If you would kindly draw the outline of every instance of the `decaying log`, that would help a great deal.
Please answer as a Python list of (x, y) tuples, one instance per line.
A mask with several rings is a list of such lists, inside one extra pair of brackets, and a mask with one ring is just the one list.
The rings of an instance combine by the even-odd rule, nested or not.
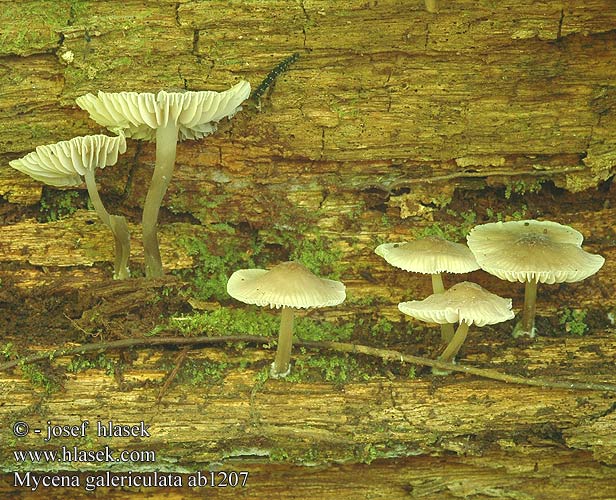
[[(602, 462), (616, 464), (616, 439), (611, 431), (616, 398), (609, 393), (554, 390), (502, 384), (461, 375), (405, 380), (378, 377), (372, 381), (334, 386), (322, 383), (295, 383), (269, 380), (263, 383), (261, 366), (267, 368), (272, 354), (246, 347), (241, 355), (210, 348), (191, 352), (190, 359), (225, 364), (220, 373), (205, 385), (175, 384), (157, 405), (156, 392), (163, 382), (168, 356), (160, 352), (139, 351), (133, 361), (114, 374), (94, 369), (66, 378), (61, 392), (48, 397), (34, 390), (18, 373), (2, 376), (3, 392), (11, 397), (1, 405), (6, 423), (27, 415), (30, 427), (44, 426), (47, 419), (63, 425), (76, 418), (107, 421), (119, 414), (125, 422), (145, 421), (153, 426), (152, 438), (133, 440), (113, 440), (113, 446), (158, 450), (157, 468), (162, 463), (205, 465), (220, 458), (284, 456), (293, 462), (322, 464), (331, 462), (366, 461), (379, 457), (445, 453), (450, 452), (478, 455), (498, 444), (510, 448), (537, 440), (595, 452)], [(491, 365), (514, 373), (522, 367), (532, 377), (616, 383), (612, 368), (605, 362), (616, 355), (616, 343), (605, 338), (541, 339), (522, 348), (507, 341), (485, 337), (468, 346), (463, 362), (477, 363), (489, 358)], [(15, 442), (14, 447), (40, 446), (38, 435)], [(2, 458), (6, 468), (12, 457), (6, 449)], [(103, 445), (109, 441), (94, 438), (89, 444)], [(5, 443), (11, 427), (3, 429)], [(312, 353), (298, 354), (299, 359), (310, 357)]]
[[(348, 289), (347, 303), (311, 317), (355, 324), (362, 341), (435, 357), (439, 349), (429, 329), (403, 319), (395, 304), (429, 293), (429, 279), (392, 269), (372, 252), (377, 244), (438, 232), (460, 241), (474, 224), (503, 219), (540, 217), (570, 225), (584, 233), (586, 249), (607, 257), (601, 272), (581, 283), (539, 287), (538, 316), (545, 333), (533, 342), (508, 338), (505, 328), (471, 335), (459, 361), (544, 378), (615, 383), (613, 326), (616, 303), (616, 190), (613, 180), (616, 157), (616, 6), (612, 0), (468, 1), (439, 2), (438, 12), (428, 12), (425, 3), (394, 0), (286, 1), (0, 0), (0, 350), (9, 354), (9, 342), (19, 354), (98, 340), (94, 334), (114, 338), (145, 335), (172, 315), (232, 306), (231, 301), (190, 298), (190, 276), (206, 264), (186, 241), (199, 241), (212, 256), (234, 255), (227, 266), (266, 266), (291, 258), (321, 258), (321, 273), (339, 276)], [(182, 378), (171, 385), (158, 406), (155, 401), (175, 358), (175, 351), (142, 349), (106, 355), (113, 374), (94, 368), (63, 377), (69, 357), (39, 367), (62, 386), (49, 394), (32, 385), (24, 368), (0, 374), (0, 463), (6, 472), (15, 469), (11, 449), (41, 446), (32, 435), (20, 440), (11, 435), (11, 424), (20, 418), (33, 426), (103, 420), (152, 423), (152, 439), (113, 441), (113, 446), (157, 450), (157, 467), (178, 472), (218, 467), (252, 471), (248, 490), (207, 490), (210, 497), (293, 498), (613, 498), (616, 487), (615, 401), (612, 395), (525, 388), (459, 375), (439, 378), (417, 368), (416, 378), (406, 379), (410, 367), (357, 357), (372, 379), (331, 385), (322, 373), (302, 382), (262, 381), (272, 354), (251, 345), (242, 351), (231, 346), (190, 350), (189, 359), (221, 368), (205, 384), (194, 386)], [(41, 145), (103, 130), (75, 105), (75, 97), (96, 90), (223, 89), (242, 78), (256, 88), (277, 65), (296, 52), (300, 57), (277, 75), (257, 103), (253, 101), (210, 137), (179, 144), (176, 169), (160, 218), (162, 262), (173, 277), (145, 286), (141, 277), (124, 284), (111, 283), (112, 235), (87, 208), (84, 186), (71, 190), (73, 202), (67, 204), (64, 190), (46, 188), (9, 167), (8, 162)], [(140, 229), (141, 209), (154, 163), (154, 144), (129, 140), (129, 149), (116, 165), (97, 173), (101, 194), (110, 211), (127, 217), (132, 237), (131, 268), (137, 278), (143, 269)], [(447, 280), (471, 279), (521, 305), (523, 288), (478, 271)], [(587, 312), (585, 336), (573, 336), (561, 322), (563, 307)], [(204, 491), (160, 489), (141, 494), (196, 499)], [(0, 495), (30, 498), (30, 492), (12, 487), (10, 476), (0, 487)], [(45, 499), (86, 493), (49, 488), (36, 493)], [(394, 332), (364, 331), (383, 317), (394, 323)], [(49, 208), (64, 198), (63, 217), (50, 216)], [(295, 350), (298, 360), (329, 354)], [(93, 449), (106, 443), (96, 439), (78, 444)], [(109, 490), (106, 498), (124, 498), (125, 491)], [(296, 490), (286, 490), (291, 475)]]
[[(576, 500), (613, 498), (613, 469), (597, 464), (585, 452), (574, 452), (556, 448), (548, 455), (536, 453), (542, 445), (521, 447), (519, 452), (499, 450), (480, 456), (418, 457), (390, 460), (377, 460), (369, 464), (345, 464), (326, 467), (293, 467), (277, 464), (264, 465), (242, 461), (227, 461), (224, 466), (227, 471), (248, 471), (248, 480), (245, 488), (214, 488), (198, 489), (158, 488), (133, 494), (141, 498), (164, 498), (174, 500), (206, 498), (266, 498), (274, 496), (283, 499), (309, 498), (354, 500), (358, 498), (419, 499), (451, 500), (465, 498), (510, 498), (547, 500), (558, 498)], [(10, 494), (12, 498), (47, 498), (51, 499), (74, 498), (89, 498), (92, 494), (77, 488), (56, 488), (32, 491), (12, 487), (13, 478), (5, 477), (0, 486), (0, 494)], [(105, 498), (118, 499), (130, 498), (128, 490), (102, 489)]]

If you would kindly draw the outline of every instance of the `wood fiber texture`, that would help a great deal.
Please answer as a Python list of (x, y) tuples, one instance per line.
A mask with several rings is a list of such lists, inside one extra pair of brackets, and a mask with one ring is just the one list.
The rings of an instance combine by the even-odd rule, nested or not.
[[(322, 274), (341, 279), (347, 286), (348, 302), (312, 317), (340, 322), (384, 318), (399, 326), (386, 339), (396, 347), (435, 356), (438, 348), (404, 335), (408, 325), (420, 326), (401, 317), (396, 303), (428, 295), (430, 279), (391, 268), (373, 250), (380, 243), (439, 233), (461, 242), (472, 225), (503, 219), (542, 218), (570, 225), (585, 234), (584, 248), (607, 258), (598, 274), (581, 283), (539, 286), (538, 316), (551, 335), (515, 342), (502, 331), (470, 334), (459, 361), (544, 378), (616, 383), (613, 317), (616, 312), (616, 63), (616, 4), (611, 0), (442, 1), (438, 13), (428, 13), (423, 2), (396, 0), (288, 1), (0, 0), (0, 344), (37, 351), (72, 342), (98, 341), (90, 335), (124, 336), (146, 334), (163, 315), (222, 308), (217, 299), (175, 301), (175, 310), (151, 287), (139, 288), (141, 281), (109, 286), (113, 256), (111, 235), (87, 206), (85, 186), (70, 191), (73, 201), (58, 218), (48, 207), (67, 193), (47, 187), (12, 169), (8, 163), (39, 146), (91, 133), (107, 133), (74, 104), (76, 96), (101, 91), (224, 90), (243, 78), (255, 88), (285, 59), (298, 52), (299, 58), (276, 76), (267, 91), (206, 139), (179, 143), (174, 177), (163, 203), (159, 227), (164, 268), (179, 278), (164, 285), (173, 293), (190, 285), (186, 276), (207, 262), (185, 242), (195, 239), (229, 266), (270, 266), (282, 260), (313, 257)], [(37, 446), (33, 437), (16, 443), (9, 426), (19, 417), (34, 425), (117, 419), (152, 423), (155, 437), (144, 441), (114, 440), (112, 446), (156, 450), (157, 466), (180, 473), (218, 467), (252, 472), (248, 489), (207, 491), (208, 498), (466, 498), (552, 499), (557, 498), (616, 498), (616, 403), (613, 394), (551, 390), (508, 385), (461, 375), (438, 378), (420, 370), (410, 379), (399, 374), (410, 367), (383, 365), (370, 381), (348, 383), (259, 381), (273, 353), (250, 345), (243, 353), (231, 346), (190, 351), (190, 359), (224, 365), (223, 375), (196, 386), (184, 381), (170, 386), (159, 404), (155, 401), (178, 353), (147, 349), (110, 355), (127, 366), (111, 376), (98, 368), (71, 374), (52, 395), (33, 388), (20, 369), (0, 374), (0, 462), (5, 472), (13, 467), (12, 448)], [(141, 210), (155, 161), (155, 144), (130, 140), (118, 164), (97, 173), (100, 192), (110, 212), (126, 216), (132, 236), (131, 266), (138, 277), (144, 266), (140, 235)], [(479, 271), (445, 279), (447, 286), (467, 278), (521, 305), (524, 288)], [(560, 319), (564, 307), (588, 312), (586, 335), (576, 337)], [(147, 498), (199, 498), (202, 490), (154, 490), (134, 494)], [(0, 497), (30, 498), (31, 491), (12, 488), (11, 474), (0, 487)], [(74, 490), (46, 489), (40, 498), (86, 494)], [(65, 357), (46, 367), (49, 372), (65, 369), (70, 361)], [(125, 498), (126, 491), (105, 490), (106, 498)], [(364, 334), (378, 347), (381, 332)], [(304, 361), (318, 353), (294, 351)]]

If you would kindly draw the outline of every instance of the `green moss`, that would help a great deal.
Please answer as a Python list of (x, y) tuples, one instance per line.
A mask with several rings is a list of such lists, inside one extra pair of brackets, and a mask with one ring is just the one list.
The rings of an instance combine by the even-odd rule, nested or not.
[[(229, 276), (238, 269), (255, 267), (255, 262), (251, 256), (259, 251), (258, 245), (253, 244), (251, 249), (239, 250), (231, 244), (226, 245), (217, 240), (217, 245), (220, 250), (214, 253), (202, 238), (191, 237), (179, 237), (178, 242), (193, 258), (195, 263), (192, 269), (179, 271), (178, 274), (183, 278), (192, 281), (191, 294), (199, 300), (227, 300), (229, 297), (226, 291), (226, 286)], [(217, 235), (224, 233), (233, 234), (234, 229), (225, 224), (211, 225)]]
[(102, 353), (94, 356), (85, 356), (87, 355), (73, 357), (66, 368), (67, 372), (76, 373), (92, 369), (103, 369), (107, 375), (113, 375), (117, 364)]
[(291, 249), (290, 260), (295, 260), (300, 262), (317, 275), (328, 277), (332, 279), (339, 279), (342, 274), (346, 269), (346, 266), (340, 264), (343, 253), (340, 249), (333, 247), (331, 241), (322, 237), (318, 236), (314, 238), (307, 238), (293, 239)]
[(215, 223), (222, 222), (217, 209), (224, 210), (231, 195), (227, 193), (218, 194), (214, 193), (209, 193), (205, 195), (201, 193), (193, 193), (186, 190), (182, 185), (175, 187), (170, 194), (167, 206), (173, 213), (178, 214), (189, 213), (199, 220), (202, 224), (209, 224), (214, 221)]
[(374, 374), (364, 369), (359, 363), (356, 358), (345, 355), (314, 356), (299, 358), (293, 361), (293, 365), (291, 373), (285, 380), (291, 382), (324, 381), (338, 385), (344, 385), (345, 383), (370, 380)]
[(315, 447), (316, 448), (309, 448), (302, 456), (298, 458), (297, 462), (307, 466), (318, 464), (322, 462), (321, 454), (319, 449)]
[[(288, 251), (288, 260), (296, 260), (302, 263), (317, 275), (334, 279), (339, 279), (349, 266), (340, 262), (343, 255), (342, 250), (335, 247), (329, 239), (319, 236), (303, 237), (301, 232), (276, 230), (262, 234), (240, 238), (236, 235), (235, 229), (227, 223), (223, 222), (207, 225), (212, 234), (201, 238), (192, 236), (178, 236), (177, 241), (195, 261), (192, 269), (177, 271), (181, 277), (192, 282), (192, 296), (200, 300), (229, 300), (225, 285), (233, 271), (246, 268), (269, 267), (278, 263), (282, 260), (277, 246), (273, 249), (272, 244), (282, 247), (283, 251)], [(270, 252), (276, 252), (274, 258)]]
[(587, 316), (587, 311), (578, 309), (573, 309), (565, 308), (560, 312), (559, 324), (564, 326), (566, 332), (581, 336), (587, 332), (588, 326), (585, 321)]
[(506, 184), (504, 196), (508, 201), (511, 197), (513, 193), (522, 196), (528, 192), (531, 193), (536, 193), (541, 190), (543, 181), (541, 180), (535, 180), (532, 182), (527, 182), (523, 180), (516, 180)]
[[(178, 373), (177, 378), (177, 383), (187, 383), (194, 386), (198, 386), (218, 384), (223, 381), (229, 368), (228, 362), (219, 362), (208, 360), (198, 360), (186, 359)], [(172, 370), (173, 366), (167, 366), (167, 368)]]
[[(217, 336), (248, 335), (270, 337), (277, 337), (280, 319), (278, 314), (252, 308), (238, 309), (222, 308), (188, 316), (170, 318), (167, 323), (154, 329), (149, 335), (154, 335), (164, 331), (172, 330), (188, 336), (203, 335)], [(325, 381), (337, 384), (370, 379), (373, 375), (354, 358), (346, 355), (316, 356), (309, 355), (307, 349), (300, 349), (306, 356), (293, 362), (294, 366), (292, 374), (287, 380), (295, 382), (304, 381)], [(316, 321), (309, 318), (301, 317), (296, 318), (294, 333), (297, 339), (316, 341), (349, 341), (356, 327), (356, 323), (347, 323), (337, 324), (325, 321)], [(223, 372), (229, 368), (228, 364), (208, 362), (200, 367), (190, 365), (184, 369), (188, 374), (182, 379), (197, 384), (205, 380), (220, 380)], [(268, 369), (259, 372), (257, 383), (263, 383), (268, 377)], [(243, 369), (249, 364), (246, 360), (239, 360), (239, 367)], [(235, 348), (241, 349), (243, 345), (233, 344)]]
[(488, 222), (497, 222), (515, 220), (522, 220), (527, 218), (527, 214), (528, 208), (526, 204), (522, 204), (520, 208), (515, 210), (502, 212), (496, 212), (490, 208), (486, 208), (486, 215), (488, 218)]
[(187, 336), (200, 335), (220, 336), (229, 335), (253, 335), (270, 336), (276, 332), (279, 319), (275, 316), (262, 311), (224, 308), (220, 308), (210, 312), (198, 313), (194, 315), (170, 318), (167, 328), (172, 328)]
[(378, 459), (386, 459), (417, 455), (417, 450), (397, 441), (391, 439), (387, 439), (381, 442), (373, 442), (360, 445), (354, 450), (354, 457), (356, 461), (368, 464)]
[(39, 143), (46, 143), (52, 140), (51, 138), (54, 134), (54, 130), (42, 124), (33, 122), (30, 118), (27, 122), (21, 123), (15, 122), (11, 123), (11, 131), (14, 133), (19, 135), (21, 139), (25, 140), (28, 139), (32, 139), (27, 143), (29, 148), (34, 142)]
[(288, 454), (284, 449), (278, 448), (274, 448), (269, 451), (269, 457), (270, 461), (277, 462), (285, 462), (289, 459), (289, 455)]
[[(186, 316), (171, 318), (165, 328), (172, 328), (187, 336), (200, 335), (222, 336), (227, 335), (244, 335), (273, 336), (277, 335), (280, 321), (279, 315), (252, 307), (245, 309), (220, 308), (213, 311)], [(309, 318), (301, 317), (296, 318), (294, 332), (297, 337), (306, 340), (337, 340), (342, 341), (350, 339), (354, 329), (354, 323), (336, 324), (324, 321), (318, 322)]]
[(71, 23), (76, 18), (81, 17), (87, 14), (90, 0), (70, 0), (70, 11)]
[(30, 381), (31, 384), (36, 387), (41, 388), (48, 394), (57, 391), (60, 387), (60, 383), (53, 377), (47, 374), (35, 363), (30, 363), (20, 362), (19, 365), (22, 372), (25, 378)]
[(13, 54), (24, 56), (38, 52), (53, 50), (59, 44), (60, 38), (59, 32), (68, 22), (70, 15), (70, 2), (59, 0), (25, 1), (3, 3), (0, 12), (0, 24), (4, 29), (0, 33), (0, 55)]
[(380, 299), (379, 297), (371, 296), (355, 297), (357, 296), (348, 296), (345, 302), (346, 307), (353, 306), (360, 307), (373, 306), (379, 303)]
[(477, 217), (477, 213), (471, 210), (458, 213), (448, 208), (447, 214), (458, 220), (452, 223), (435, 223), (424, 228), (415, 235), (419, 238), (430, 236), (435, 236), (452, 241), (460, 241), (464, 240), (469, 231), (476, 225)]
[(17, 355), (17, 354), (14, 348), (14, 344), (12, 342), (8, 342), (0, 347), (0, 356), (2, 356), (6, 359), (9, 359)]
[(44, 185), (40, 202), (40, 206), (39, 210), (41, 214), (40, 222), (51, 222), (59, 220), (72, 215), (78, 208), (82, 207), (87, 203), (79, 201), (81, 196), (79, 191), (61, 191), (49, 188)]
[(370, 331), (372, 336), (378, 336), (387, 335), (394, 331), (395, 325), (391, 322), (385, 318), (380, 318), (374, 326)]
[(382, 229), (388, 229), (392, 228), (394, 224), (393, 223), (390, 218), (387, 214), (383, 214), (381, 217), (380, 225), (384, 228)]
[(350, 339), (356, 326), (352, 323), (347, 323), (337, 324), (325, 321), (315, 321), (305, 317), (303, 318), (297, 318), (295, 324), (295, 334), (300, 338), (304, 340), (319, 341), (333, 340), (340, 341), (346, 341)]
[(79, 88), (85, 85), (83, 83), (93, 79), (92, 74), (88, 72), (85, 68), (75, 65), (68, 65), (64, 70), (64, 78), (70, 88)]
[(451, 203), (452, 199), (452, 195), (450, 194), (446, 194), (442, 193), (444, 194), (438, 194), (435, 196), (431, 197), (430, 202), (434, 204), (437, 208), (441, 209), (444, 208)]

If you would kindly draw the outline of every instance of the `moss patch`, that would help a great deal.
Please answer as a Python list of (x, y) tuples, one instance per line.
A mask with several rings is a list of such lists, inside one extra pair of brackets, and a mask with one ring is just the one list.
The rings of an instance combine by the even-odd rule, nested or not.
[(191, 296), (202, 301), (212, 300), (225, 301), (230, 299), (226, 291), (226, 284), (232, 273), (239, 269), (252, 268), (268, 268), (287, 260), (298, 260), (317, 275), (338, 280), (347, 268), (341, 261), (343, 254), (342, 250), (334, 246), (333, 242), (319, 235), (302, 236), (296, 232), (282, 231), (267, 234), (266, 239), (261, 232), (239, 234), (235, 228), (225, 223), (217, 223), (208, 225), (209, 234), (197, 237), (193, 236), (180, 236), (177, 241), (195, 261), (191, 269), (176, 272), (183, 278), (191, 283)]
[[(156, 329), (151, 334), (155, 334), (164, 329), (172, 329), (186, 336), (203, 335), (219, 336), (233, 335), (275, 336), (278, 331), (280, 319), (278, 314), (273, 314), (265, 310), (250, 307), (245, 309), (220, 308), (210, 312), (205, 312), (187, 316), (171, 317), (165, 326)], [(325, 321), (316, 321), (309, 318), (300, 317), (295, 320), (294, 334), (300, 339), (317, 341), (326, 340), (332, 340), (345, 341), (350, 339), (355, 327), (354, 323), (337, 324)]]
[(320, 356), (303, 357), (298, 358), (292, 362), (292, 372), (285, 380), (291, 382), (306, 382), (323, 381), (335, 384), (340, 386), (350, 382), (365, 381), (369, 380), (375, 376), (375, 372), (363, 365), (354, 357), (343, 355)]
[(0, 24), (3, 28), (0, 34), (0, 55), (7, 55), (11, 54), (25, 56), (36, 53), (53, 51), (60, 43), (59, 31), (69, 22), (70, 14), (70, 1), (54, 0), (52, 1), (24, 1), (3, 3), (0, 12)]
[[(198, 360), (186, 359), (177, 376), (177, 383), (186, 383), (195, 386), (214, 385), (223, 381), (227, 371), (230, 368), (229, 363), (207, 360)], [(173, 369), (173, 366), (166, 366), (167, 369)]]
[(116, 366), (116, 362), (109, 358), (105, 354), (101, 353), (96, 355), (80, 355), (73, 357), (66, 367), (67, 372), (73, 373), (77, 373), (92, 369), (99, 369), (104, 370), (107, 375), (113, 375)]
[(188, 236), (182, 237), (178, 240), (180, 244), (194, 260), (194, 265), (192, 269), (178, 271), (181, 277), (191, 282), (191, 295), (200, 300), (229, 300), (226, 290), (226, 284), (231, 274), (236, 270), (244, 268), (252, 268), (257, 267), (253, 256), (261, 251), (261, 246), (254, 240), (240, 247), (236, 246), (236, 240), (229, 237), (235, 235), (235, 229), (225, 224), (210, 225), (217, 242), (208, 245), (204, 239), (198, 237)]
[(559, 318), (559, 324), (563, 326), (565, 330), (565, 332), (581, 336), (585, 334), (588, 330), (588, 326), (586, 323), (587, 311), (578, 309), (574, 309), (564, 308), (561, 312)]
[(88, 203), (87, 198), (84, 197), (80, 191), (57, 190), (44, 185), (40, 202), (40, 214), (39, 221), (44, 223), (47, 222), (53, 222), (69, 216), (76, 212), (78, 209), (87, 207)]

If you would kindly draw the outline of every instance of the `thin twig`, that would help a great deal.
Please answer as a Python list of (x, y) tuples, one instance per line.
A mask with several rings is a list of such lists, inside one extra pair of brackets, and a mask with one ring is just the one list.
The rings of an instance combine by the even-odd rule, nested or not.
[(459, 372), (509, 383), (540, 387), (560, 389), (605, 391), (616, 392), (616, 385), (608, 384), (600, 384), (581, 382), (561, 382), (510, 375), (491, 369), (478, 368), (410, 355), (404, 354), (398, 351), (375, 348), (367, 346), (337, 342), (295, 342), (295, 344), (310, 347), (326, 348), (340, 352), (357, 353), (378, 357), (384, 360), (397, 361), (413, 364), (434, 367), (446, 370)]
[(75, 328), (88, 336), (93, 337), (93, 338), (99, 336), (99, 334), (94, 334), (83, 329), (76, 321), (71, 318), (65, 313), (64, 312), (64, 317), (69, 320), (69, 321), (73, 326)]
[[(358, 353), (377, 357), (387, 361), (394, 361), (437, 368), (448, 371), (459, 372), (508, 383), (556, 389), (603, 391), (616, 392), (616, 385), (596, 383), (551, 381), (505, 374), (494, 370), (467, 366), (405, 354), (398, 351), (383, 349), (348, 343), (328, 341), (307, 341), (295, 340), (294, 345), (317, 349), (325, 349), (348, 353)], [(45, 360), (51, 360), (61, 357), (131, 347), (151, 347), (164, 345), (185, 346), (193, 346), (223, 343), (237, 343), (241, 342), (258, 344), (266, 348), (271, 346), (275, 342), (275, 338), (248, 335), (213, 337), (208, 336), (190, 337), (142, 338), (125, 339), (46, 351), (15, 360), (0, 363), (0, 371), (4, 371), (14, 367)]]
[(175, 359), (175, 365), (172, 371), (171, 371), (159, 392), (156, 402), (159, 404), (171, 384), (176, 377), (187, 356), (191, 346), (185, 346)]

